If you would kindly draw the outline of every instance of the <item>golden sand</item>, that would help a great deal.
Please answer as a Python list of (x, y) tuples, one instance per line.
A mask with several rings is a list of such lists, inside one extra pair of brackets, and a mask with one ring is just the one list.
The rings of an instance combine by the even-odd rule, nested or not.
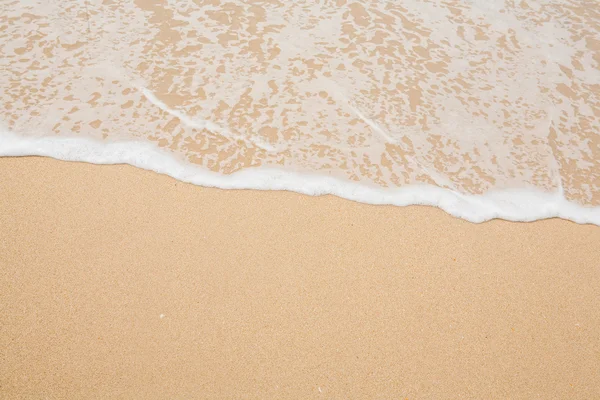
[(311, 197), (285, 192), (223, 191), (184, 184), (167, 177), (126, 166), (102, 166), (69, 163), (43, 158), (0, 158), (0, 397), (7, 398), (440, 398), (552, 398), (591, 399), (600, 397), (600, 298), (598, 294), (600, 228), (554, 219), (525, 224), (497, 221), (474, 225), (428, 207), (367, 206), (333, 197)]

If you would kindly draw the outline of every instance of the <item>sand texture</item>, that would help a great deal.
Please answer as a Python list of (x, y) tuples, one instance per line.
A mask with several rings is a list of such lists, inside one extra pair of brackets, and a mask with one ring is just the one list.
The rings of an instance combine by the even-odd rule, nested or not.
[(331, 197), (311, 197), (285, 192), (225, 191), (198, 187), (128, 166), (101, 166), (63, 162), (44, 158), (1, 158), (0, 169), (0, 399), (124, 398), (353, 398), (442, 399), (449, 398), (586, 399), (600, 398), (600, 228), (551, 219), (530, 224), (495, 221), (477, 225), (451, 217), (436, 208), (369, 206)]

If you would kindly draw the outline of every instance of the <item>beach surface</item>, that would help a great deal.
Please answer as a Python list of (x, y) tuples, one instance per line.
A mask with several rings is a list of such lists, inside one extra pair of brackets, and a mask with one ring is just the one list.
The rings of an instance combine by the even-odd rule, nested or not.
[(195, 186), (126, 165), (102, 166), (33, 157), (0, 158), (0, 398), (19, 398), (459, 398), (588, 399), (600, 397), (600, 296), (599, 227), (554, 219), (525, 224), (495, 220), (477, 225), (449, 216), (437, 208), (377, 206), (356, 203), (331, 196), (313, 197), (288, 192), (226, 191)]

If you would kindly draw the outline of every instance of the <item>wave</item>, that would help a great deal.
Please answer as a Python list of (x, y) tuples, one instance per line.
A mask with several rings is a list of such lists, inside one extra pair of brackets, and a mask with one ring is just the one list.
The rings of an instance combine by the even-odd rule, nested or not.
[(282, 189), (314, 195), (327, 193), (366, 203), (402, 205), (421, 204), (437, 206), (458, 217), (477, 222), (497, 218), (520, 221), (559, 217), (582, 223), (599, 223), (600, 191), (600, 68), (600, 24), (597, 17), (600, 7), (575, 0), (543, 0), (532, 2), (473, 0), (423, 0), (351, 2), (254, 2), (243, 0), (220, 2), (75, 2), (65, 9), (56, 1), (36, 0), (16, 3), (0, 17), (7, 21), (0, 40), (0, 133), (0, 155), (44, 155), (66, 160), (100, 163), (127, 163), (200, 185), (224, 188)]

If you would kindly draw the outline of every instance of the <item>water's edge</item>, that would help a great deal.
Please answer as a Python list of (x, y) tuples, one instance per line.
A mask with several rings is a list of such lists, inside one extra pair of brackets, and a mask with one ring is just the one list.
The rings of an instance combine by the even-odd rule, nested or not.
[(153, 144), (130, 141), (106, 143), (91, 139), (80, 138), (46, 137), (35, 138), (19, 136), (8, 132), (0, 132), (0, 156), (45, 156), (67, 161), (76, 161), (97, 164), (128, 164), (144, 169), (168, 175), (178, 180), (202, 186), (229, 189), (284, 190), (315, 196), (329, 194), (366, 204), (386, 204), (399, 206), (416, 205), (435, 206), (456, 217), (475, 223), (480, 223), (496, 218), (512, 221), (532, 221), (556, 217), (582, 224), (590, 223), (600, 226), (600, 207), (586, 207), (567, 201), (561, 193), (551, 194), (530, 190), (510, 190), (489, 192), (484, 195), (466, 195), (431, 185), (411, 185), (398, 189), (378, 189), (325, 176), (302, 174), (270, 168), (255, 168), (243, 170), (230, 175), (223, 175), (205, 170), (200, 167), (180, 162)]

